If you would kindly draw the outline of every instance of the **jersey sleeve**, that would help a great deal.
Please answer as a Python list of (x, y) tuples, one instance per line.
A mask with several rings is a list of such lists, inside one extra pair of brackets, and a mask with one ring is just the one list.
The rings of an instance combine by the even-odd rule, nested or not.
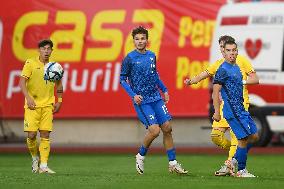
[(169, 91), (168, 90), (165, 85), (161, 79), (157, 70), (157, 67), (156, 62), (157, 64), (156, 59), (156, 55), (155, 57), (155, 61), (154, 59), (155, 67), (156, 77), (158, 78), (157, 80), (157, 84), (158, 88), (164, 93)]
[(25, 63), (21, 73), (21, 76), (27, 79), (29, 79), (31, 77), (32, 73), (32, 69), (31, 64), (29, 60), (28, 59)]
[(131, 87), (128, 82), (128, 78), (130, 74), (131, 68), (131, 59), (127, 56), (126, 56), (123, 61), (122, 64), (120, 76), (120, 82), (121, 86), (125, 89), (129, 96), (133, 98), (136, 95), (131, 88)]
[(158, 82), (159, 83), (157, 83), (159, 88), (163, 93), (168, 92), (168, 90), (165, 85), (159, 77)]
[(252, 66), (252, 65), (249, 60), (245, 57), (244, 56), (240, 56), (240, 58), (243, 63), (246, 75), (249, 75), (250, 73), (254, 73), (255, 71)]
[(228, 79), (228, 75), (226, 70), (223, 68), (219, 68), (216, 73), (213, 81), (213, 84), (218, 84), (223, 85), (226, 81)]
[(211, 76), (214, 76), (215, 75), (217, 70), (223, 61), (221, 58), (220, 60), (218, 60), (212, 64), (209, 65), (205, 71)]

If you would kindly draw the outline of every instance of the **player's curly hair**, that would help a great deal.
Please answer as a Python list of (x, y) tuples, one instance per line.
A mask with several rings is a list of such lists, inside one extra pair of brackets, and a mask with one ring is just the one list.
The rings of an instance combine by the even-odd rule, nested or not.
[(52, 49), (53, 47), (53, 42), (49, 39), (42, 39), (44, 40), (40, 40), (38, 43), (38, 48), (43, 47), (46, 45), (49, 45)]
[(146, 35), (146, 39), (148, 39), (148, 30), (142, 26), (139, 26), (135, 28), (132, 30), (132, 36), (134, 40), (135, 35), (138, 34), (145, 34)]
[(218, 41), (220, 45), (221, 41), (225, 42), (228, 41), (234, 41), (235, 43), (235, 39), (231, 36), (227, 35), (223, 35), (222, 37), (221, 35)]

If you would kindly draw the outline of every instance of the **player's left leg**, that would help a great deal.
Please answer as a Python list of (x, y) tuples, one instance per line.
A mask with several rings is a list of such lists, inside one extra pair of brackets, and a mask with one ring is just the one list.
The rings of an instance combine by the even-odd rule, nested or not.
[(159, 100), (161, 101), (157, 101), (154, 105), (154, 108), (156, 116), (157, 119), (163, 133), (163, 142), (165, 149), (166, 149), (169, 161), (169, 171), (171, 172), (175, 172), (179, 174), (186, 174), (189, 172), (188, 171), (182, 168), (181, 164), (178, 163), (176, 159), (176, 151), (175, 151), (173, 139), (172, 134), (172, 128), (169, 121), (171, 120), (171, 117), (166, 107), (166, 106), (162, 100)]
[(253, 134), (255, 134), (251, 132), (254, 131), (250, 129), (250, 125), (249, 120), (247, 116), (243, 116), (241, 117), (237, 117), (226, 121), (230, 122), (229, 123), (231, 128), (238, 139), (238, 145), (235, 156), (234, 157), (232, 161), (231, 165), (232, 170), (235, 170), (236, 165), (238, 167), (238, 171), (235, 175), (238, 177), (255, 177), (255, 176), (249, 173), (246, 168), (247, 159), (248, 151), (248, 147), (249, 137)]
[(172, 128), (169, 121), (167, 121), (161, 125), (161, 129), (163, 133), (163, 143), (165, 148), (167, 152), (169, 163), (169, 172), (173, 173), (174, 172), (180, 174), (186, 174), (189, 172), (183, 168), (182, 168), (181, 164), (178, 163), (176, 159), (176, 152), (174, 146), (172, 134)]
[(39, 127), (40, 133), (40, 143), (39, 147), (40, 157), (40, 166), (39, 173), (49, 173), (51, 174), (56, 173), (47, 166), (50, 152), (50, 140), (49, 138), (51, 130), (52, 132), (53, 122), (52, 124), (53, 118), (53, 111), (52, 113), (53, 107), (44, 107), (46, 108), (42, 108), (42, 116), (40, 124), (40, 129)]

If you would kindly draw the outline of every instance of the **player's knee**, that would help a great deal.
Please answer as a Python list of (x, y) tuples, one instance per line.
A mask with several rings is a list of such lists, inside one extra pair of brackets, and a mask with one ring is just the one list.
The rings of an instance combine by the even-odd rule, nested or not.
[(258, 141), (259, 139), (259, 135), (257, 134), (253, 134), (252, 136), (251, 134), (249, 141), (250, 143), (254, 143)]
[(224, 135), (225, 134), (221, 131), (216, 129), (212, 129), (211, 134), (211, 139), (213, 143), (217, 145), (218, 144), (221, 142)]
[(28, 138), (32, 140), (36, 139), (37, 133), (38, 132), (28, 132)]
[(224, 132), (221, 131), (217, 129), (212, 129), (211, 136), (211, 138), (212, 142), (223, 149), (228, 149), (230, 148), (230, 144), (228, 142), (225, 138), (224, 136)]
[(242, 148), (246, 148), (249, 140), (248, 139), (250, 138), (246, 137), (242, 139), (239, 139), (238, 142), (238, 146)]
[(153, 138), (155, 138), (159, 136), (160, 132), (160, 130), (161, 130), (159, 126), (152, 126), (148, 128), (148, 131)]
[(167, 134), (171, 134), (172, 130), (172, 128), (169, 122), (164, 123), (161, 127), (161, 129), (164, 135)]
[(40, 131), (40, 137), (43, 138), (47, 138), (48, 140), (50, 133), (50, 131)]

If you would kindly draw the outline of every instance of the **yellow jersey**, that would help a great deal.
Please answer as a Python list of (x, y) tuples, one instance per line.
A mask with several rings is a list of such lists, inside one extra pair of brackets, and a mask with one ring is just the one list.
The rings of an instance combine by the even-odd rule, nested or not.
[[(44, 63), (43, 63), (39, 60), (39, 56), (35, 58), (27, 59), (25, 63), (22, 71), (21, 76), (27, 79), (26, 85), (28, 93), (34, 100), (36, 105), (36, 108), (40, 108), (49, 106), (53, 106), (54, 102), (55, 102), (54, 89), (55, 84), (53, 82), (47, 81), (44, 80)], [(25, 106), (23, 107), (27, 108), (27, 105), (25, 101)]]
[[(238, 55), (236, 60), (236, 64), (238, 65), (240, 69), (242, 74), (243, 80), (247, 80), (247, 76), (251, 73), (255, 72), (255, 71), (252, 66), (248, 59), (243, 56), (239, 55)], [(219, 67), (225, 60), (224, 59), (220, 59), (218, 60), (212, 64), (207, 67), (206, 71), (209, 75), (214, 76)], [(249, 105), (249, 101), (248, 90), (246, 85), (244, 85), (243, 90), (244, 103), (243, 103), (246, 110), (248, 110)]]

